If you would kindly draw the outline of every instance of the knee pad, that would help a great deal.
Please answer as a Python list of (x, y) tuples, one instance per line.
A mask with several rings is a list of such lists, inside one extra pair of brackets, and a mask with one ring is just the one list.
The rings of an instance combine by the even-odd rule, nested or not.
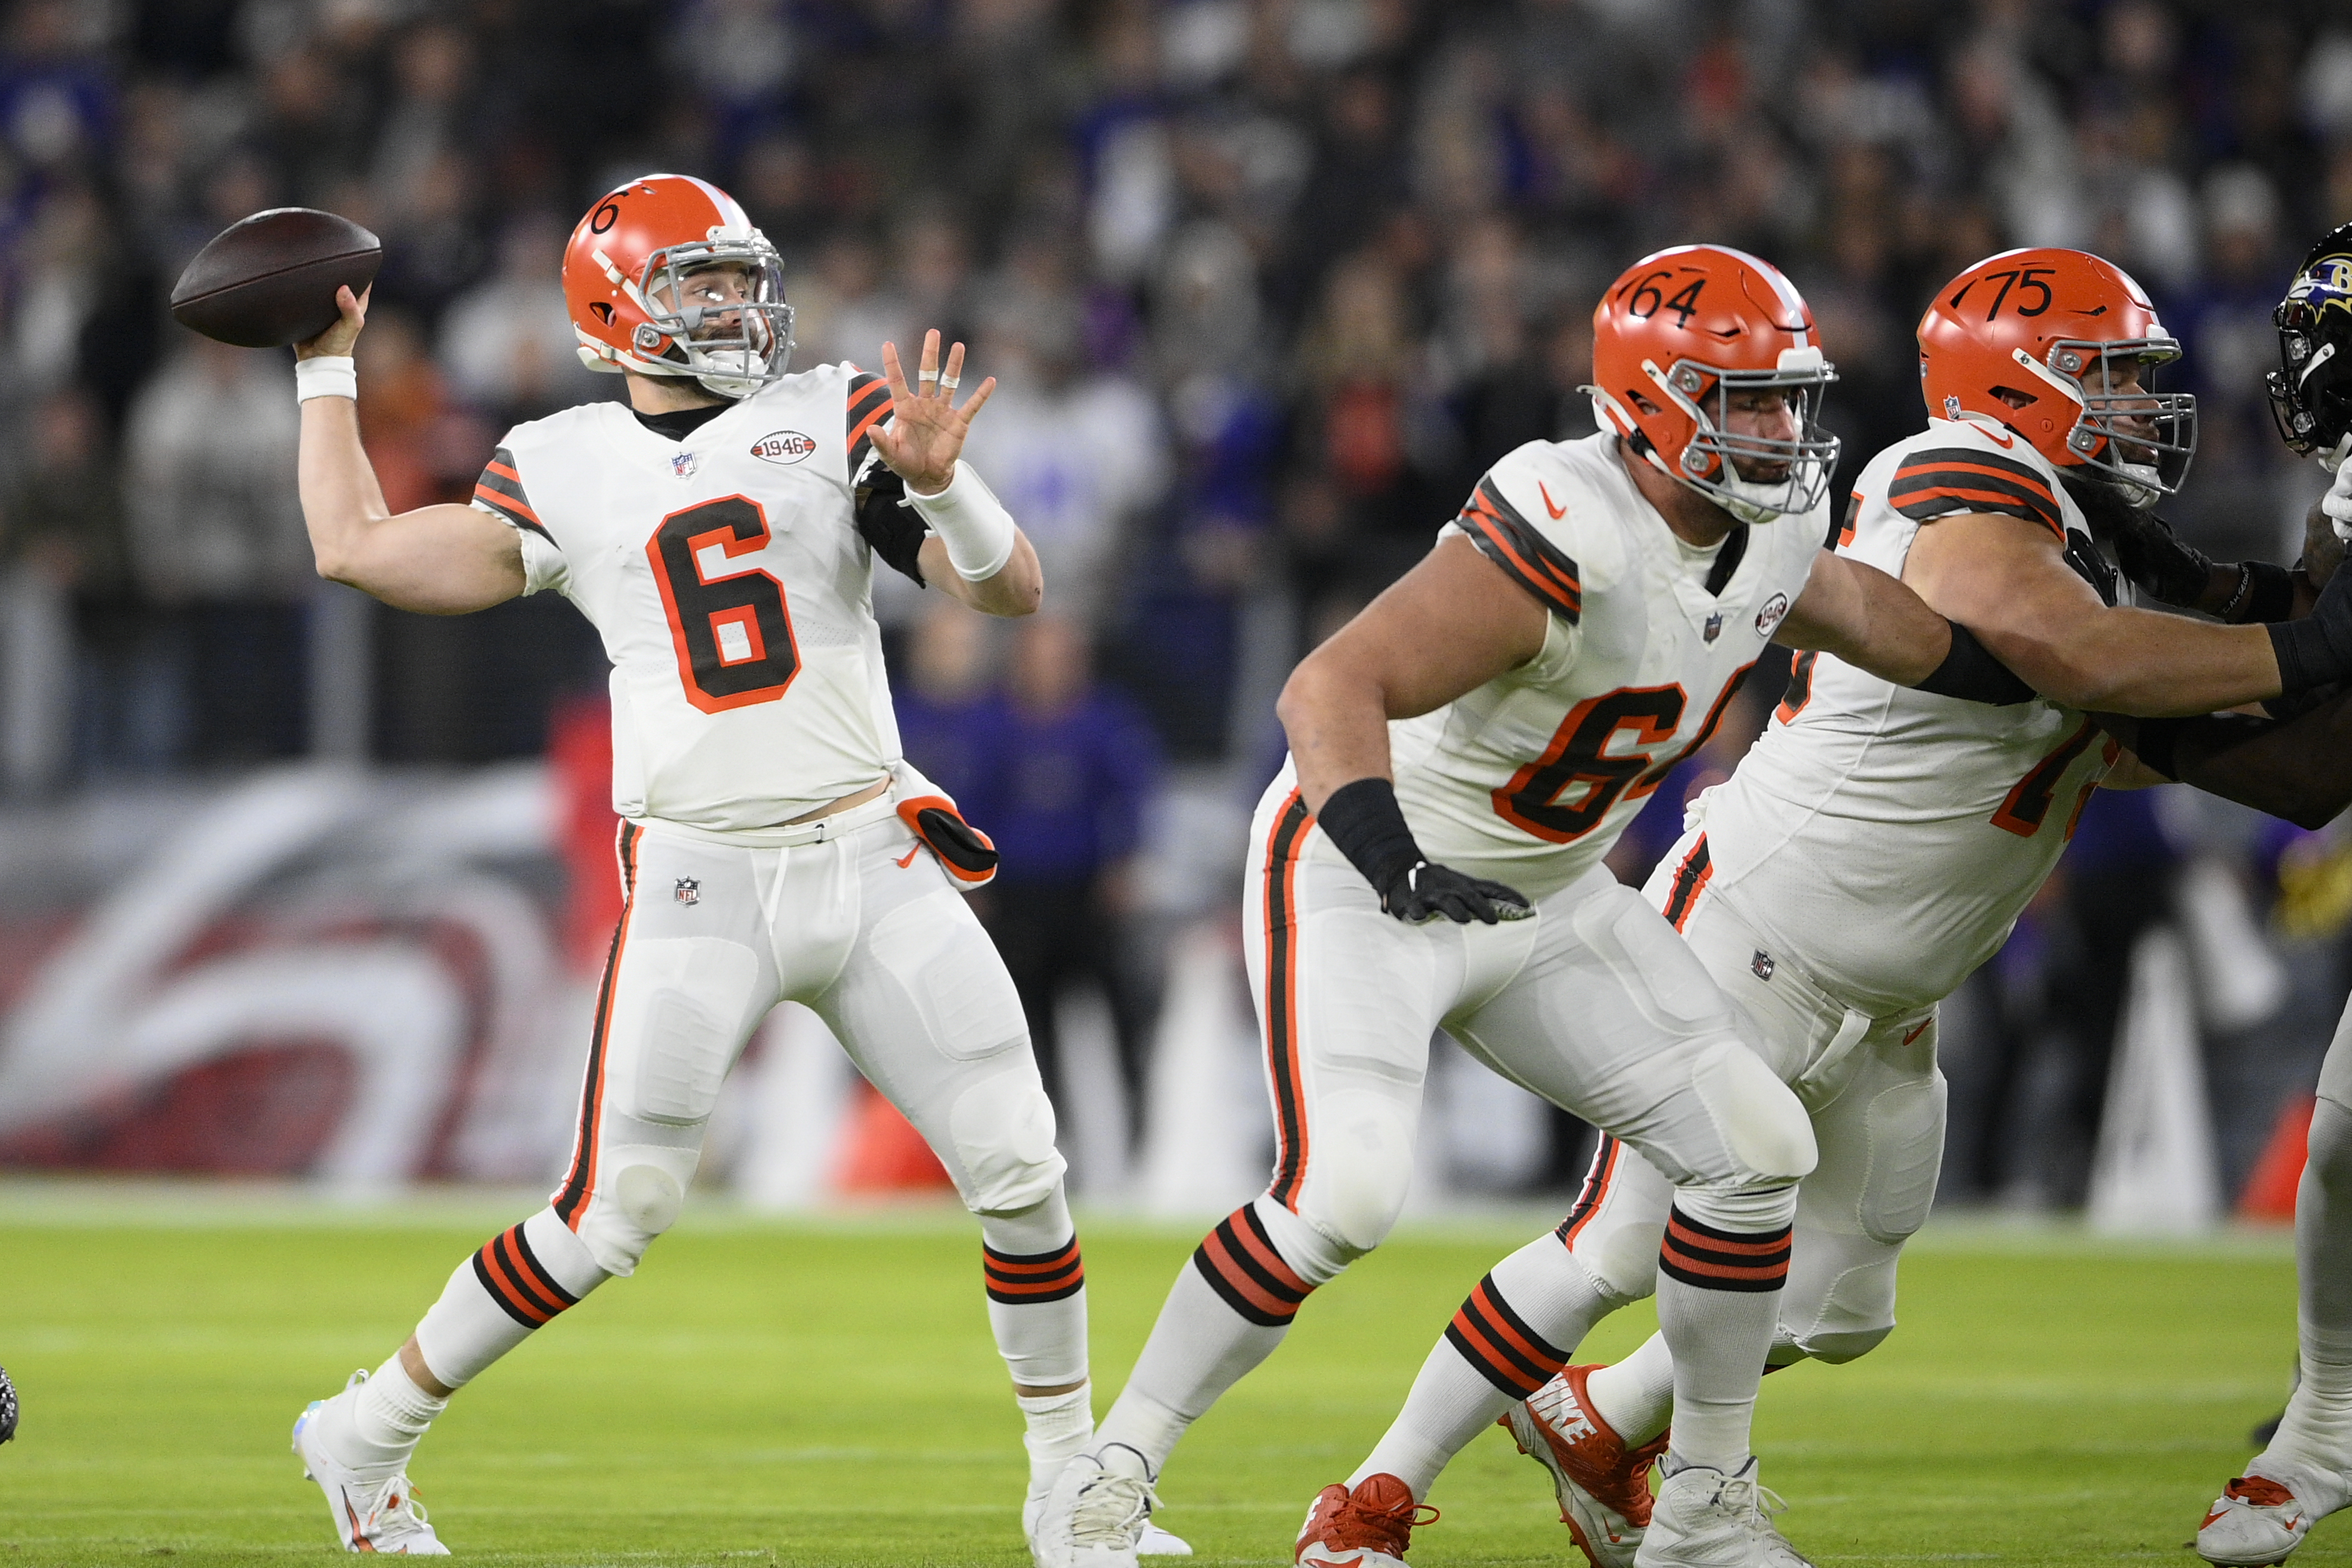
[(1890, 1325), (1882, 1328), (1811, 1335), (1801, 1342), (1801, 1347), (1810, 1358), (1830, 1364), (1843, 1364), (1857, 1359), (1872, 1351), (1894, 1331)]
[(2352, 1110), (2325, 1097), (2316, 1100), (2307, 1142), (2307, 1161), (2309, 1168), (2326, 1187), (2337, 1193), (2352, 1188)]
[(1931, 1208), (1940, 1172), (1947, 1088), (1939, 1072), (1929, 1079), (1908, 1081), (1882, 1090), (1870, 1101), (1865, 1116), (1869, 1148), (1856, 1217), (1864, 1234), (1882, 1244), (1899, 1245), (1923, 1226)]
[(1343, 1089), (1318, 1096), (1306, 1180), (1299, 1194), (1298, 1214), (1351, 1259), (1379, 1247), (1395, 1223), (1409, 1193), (1414, 1166), (1413, 1131), (1405, 1110), (1391, 1095), (1362, 1089)]
[(1056, 1125), (1054, 1110), (1033, 1064), (1024, 1057), (962, 1089), (950, 1111), (948, 1127), (960, 1193), (968, 1208), (977, 1214), (1012, 1214), (1034, 1208), (1057, 1192), (1066, 1165), (1055, 1145)]
[(682, 1207), (686, 1188), (699, 1160), (699, 1150), (624, 1144), (608, 1147), (602, 1154), (603, 1167), (576, 1233), (598, 1268), (608, 1274), (629, 1277), (652, 1240), (674, 1225)]
[(1744, 1043), (1734, 1039), (1719, 1041), (1703, 1053), (1692, 1068), (1692, 1083), (1737, 1166), (1730, 1174), (1736, 1182), (1790, 1183), (1809, 1174), (1819, 1160), (1810, 1116), (1800, 1100)]
[(1308, 1285), (1318, 1288), (1339, 1275), (1361, 1251), (1340, 1245), (1314, 1225), (1267, 1194), (1260, 1194), (1251, 1205), (1285, 1263)]

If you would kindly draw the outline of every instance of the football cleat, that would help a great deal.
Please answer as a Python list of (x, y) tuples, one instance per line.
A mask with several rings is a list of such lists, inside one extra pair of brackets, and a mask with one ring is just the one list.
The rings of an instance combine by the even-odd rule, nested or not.
[(1440, 1515), (1436, 1508), (1416, 1503), (1407, 1485), (1392, 1474), (1380, 1473), (1368, 1477), (1351, 1490), (1340, 1483), (1328, 1486), (1318, 1495), (1303, 1524), (1295, 1551), (1295, 1563), (1301, 1568), (1405, 1568), (1404, 1558), (1414, 1525), (1434, 1522)]
[(2195, 1551), (2209, 1563), (2231, 1565), (2234, 1568), (2266, 1568), (2284, 1562), (2300, 1545), (2318, 1514), (2300, 1501), (2287, 1486), (2270, 1478), (2252, 1475), (2231, 1479), (2201, 1523), (2194, 1543)]
[(1639, 1568), (1814, 1568), (1774, 1527), (1772, 1517), (1785, 1510), (1786, 1503), (1756, 1480), (1757, 1460), (1752, 1456), (1735, 1476), (1707, 1467), (1687, 1466), (1666, 1477), (1656, 1492), (1651, 1521), (1635, 1555)]
[(1189, 1542), (1147, 1520), (1138, 1541), (1137, 1551), (1139, 1557), (1160, 1556), (1189, 1557), (1194, 1553)]
[[(1136, 1546), (1138, 1556), (1187, 1557), (1194, 1554), (1189, 1542), (1147, 1520)], [(1024, 1500), (1023, 1524), (1024, 1540), (1030, 1542), (1034, 1559), (1036, 1553), (1036, 1527), (1050, 1496), (1051, 1486), (1033, 1490)]]
[(1056, 1478), (1030, 1541), (1035, 1568), (1137, 1568), (1139, 1546), (1151, 1510), (1159, 1505), (1143, 1455), (1128, 1445), (1113, 1442), (1074, 1457)]
[[(318, 1438), (318, 1417), (329, 1401), (311, 1401), (293, 1426), (292, 1449), (304, 1462), (304, 1477), (318, 1483), (326, 1496), (341, 1542), (346, 1552), (421, 1555), (448, 1555), (448, 1549), (438, 1542), (404, 1472), (371, 1481), (331, 1458)], [(363, 1369), (354, 1373), (340, 1398), (349, 1397), (368, 1375)]]
[(1564, 1523), (1593, 1568), (1631, 1568), (1654, 1508), (1649, 1472), (1668, 1446), (1665, 1432), (1636, 1447), (1630, 1447), (1591, 1407), (1586, 1384), (1597, 1365), (1570, 1367), (1497, 1420), (1524, 1452), (1550, 1474)]

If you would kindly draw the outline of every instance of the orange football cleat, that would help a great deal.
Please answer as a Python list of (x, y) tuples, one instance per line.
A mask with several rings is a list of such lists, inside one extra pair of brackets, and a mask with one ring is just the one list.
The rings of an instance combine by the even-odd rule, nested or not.
[(1668, 1435), (1663, 1432), (1648, 1442), (1631, 1448), (1591, 1406), (1586, 1383), (1598, 1365), (1570, 1366), (1525, 1402), (1514, 1406), (1497, 1423), (1509, 1431), (1522, 1452), (1539, 1462), (1551, 1476), (1564, 1522), (1594, 1568), (1630, 1568), (1652, 1513), (1651, 1469), (1666, 1450)]
[(1352, 1490), (1337, 1483), (1320, 1491), (1302, 1527), (1294, 1557), (1300, 1568), (1402, 1568), (1413, 1527), (1436, 1521), (1440, 1510), (1415, 1502), (1407, 1485), (1394, 1476), (1383, 1473), (1370, 1476)]

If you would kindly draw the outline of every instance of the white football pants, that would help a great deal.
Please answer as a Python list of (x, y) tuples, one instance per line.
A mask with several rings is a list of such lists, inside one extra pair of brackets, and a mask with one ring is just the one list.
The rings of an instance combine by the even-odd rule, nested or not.
[[(1868, 1352), (1894, 1330), (1896, 1264), (1903, 1243), (1924, 1224), (1932, 1204), (1942, 1156), (1947, 1091), (1937, 1062), (1934, 1005), (1874, 1019), (1856, 1011), (1809, 977), (1799, 956), (1766, 942), (1697, 879), (1682, 874), (1704, 834), (1694, 830), (1661, 860), (1643, 895), (1678, 923), (1689, 948), (1748, 1026), (1744, 1032), (1779, 1078), (1791, 1085), (1811, 1121), (1820, 1158), (1800, 1186), (1790, 1276), (1782, 1295), (1776, 1362), (1804, 1356), (1843, 1363)], [(1654, 1256), (1673, 1187), (1637, 1151), (1604, 1135), (1582, 1193), (1559, 1231), (1581, 1260), (1628, 1294), (1641, 1294), (1625, 1271), (1640, 1258)]]

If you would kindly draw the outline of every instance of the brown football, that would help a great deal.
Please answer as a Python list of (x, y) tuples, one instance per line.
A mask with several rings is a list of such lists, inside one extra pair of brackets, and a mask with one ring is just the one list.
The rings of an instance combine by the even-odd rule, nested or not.
[(337, 320), (336, 289), (343, 284), (361, 293), (374, 279), (382, 260), (382, 246), (375, 235), (345, 218), (316, 209), (289, 207), (261, 211), (233, 225), (207, 243), (186, 266), (169, 297), (173, 314), (183, 325), (220, 342), (244, 347), (282, 346), (313, 338)]

